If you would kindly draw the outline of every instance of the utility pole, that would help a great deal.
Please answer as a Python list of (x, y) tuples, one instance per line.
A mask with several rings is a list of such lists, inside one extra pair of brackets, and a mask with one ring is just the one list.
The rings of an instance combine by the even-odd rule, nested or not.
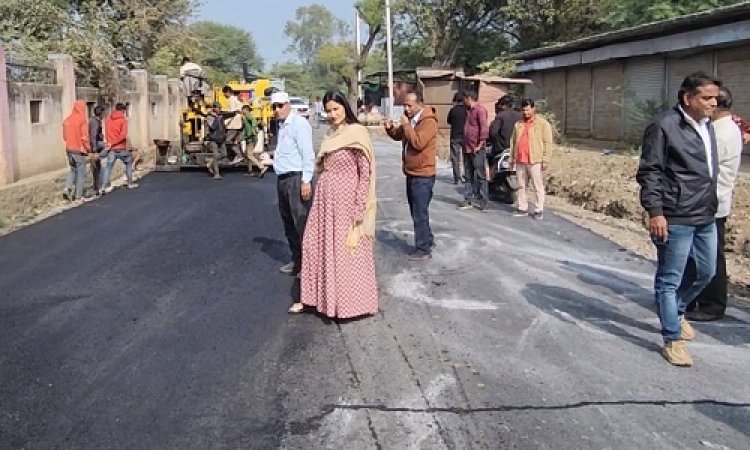
[[(355, 17), (356, 48), (357, 61), (360, 61), (361, 49), (361, 23), (360, 12), (358, 8), (354, 8), (356, 12)], [(357, 75), (357, 91), (358, 99), (363, 99), (362, 74), (362, 70), (358, 68)]]
[(387, 52), (388, 74), (388, 82), (389, 104), (388, 117), (393, 118), (394, 99), (393, 82), (393, 70), (392, 47), (392, 38), (391, 15), (391, 9), (390, 0), (385, 0), (386, 27), (387, 41)]

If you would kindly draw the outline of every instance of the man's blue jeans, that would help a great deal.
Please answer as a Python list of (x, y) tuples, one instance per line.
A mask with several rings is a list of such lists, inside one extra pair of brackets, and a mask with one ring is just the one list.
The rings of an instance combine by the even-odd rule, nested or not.
[(126, 170), (126, 176), (128, 184), (132, 184), (132, 179), (133, 163), (130, 151), (126, 150), (110, 150), (107, 156), (106, 166), (104, 167), (101, 186), (104, 187), (108, 187), (111, 182), (111, 175), (114, 165), (117, 160), (121, 160), (125, 166)]
[(434, 240), (429, 221), (429, 207), (433, 194), (433, 189), (435, 182), (435, 177), (420, 177), (407, 175), (406, 181), (407, 185), (407, 195), (410, 211), (414, 226), (415, 238), (415, 247), (430, 254)]
[(717, 238), (715, 222), (703, 225), (668, 225), (668, 238), (666, 242), (653, 238), (657, 248), (658, 261), (655, 279), (655, 297), (662, 328), (662, 335), (665, 342), (680, 340), (680, 328), (679, 317), (683, 315), (688, 304), (696, 298), (713, 277), (716, 269)]

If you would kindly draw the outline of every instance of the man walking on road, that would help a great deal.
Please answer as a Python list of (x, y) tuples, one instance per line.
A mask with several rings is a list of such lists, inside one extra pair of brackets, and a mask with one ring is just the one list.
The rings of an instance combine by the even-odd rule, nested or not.
[(221, 103), (215, 102), (211, 110), (206, 116), (206, 123), (208, 131), (206, 142), (209, 150), (212, 156), (206, 160), (206, 166), (209, 172), (213, 177), (214, 180), (222, 180), (220, 169), (220, 163), (223, 158), (225, 153), (226, 129), (223, 117), (221, 113)]
[(714, 130), (710, 120), (715, 111), (721, 82), (705, 73), (698, 72), (685, 77), (678, 94), (679, 102), (674, 108), (659, 115), (645, 130), (637, 180), (641, 187), (641, 203), (650, 216), (649, 230), (657, 249), (657, 268), (655, 278), (655, 298), (662, 329), (661, 333), (665, 343), (662, 354), (669, 363), (679, 366), (691, 366), (693, 362), (685, 344), (694, 337), (694, 331), (684, 317), (686, 307), (708, 285), (716, 270), (717, 241), (715, 218), (718, 206), (717, 191), (718, 158)]
[(425, 106), (421, 94), (417, 93), (408, 93), (404, 101), (405, 115), (400, 118), (400, 127), (396, 127), (390, 118), (385, 125), (386, 132), (393, 139), (402, 142), (403, 171), (406, 176), (407, 192), (407, 198), (414, 226), (415, 240), (415, 250), (408, 256), (411, 261), (423, 261), (431, 258), (431, 252), (434, 245), (434, 236), (431, 230), (429, 218), (429, 207), (433, 194), (436, 172), (437, 144), (437, 118), (433, 107)]
[(236, 165), (244, 161), (244, 156), (241, 151), (240, 140), (243, 128), (242, 111), (243, 104), (238, 98), (232, 88), (228, 86), (224, 86), (222, 92), (228, 103), (228, 112), (223, 114), (226, 128), (226, 145), (227, 149), (232, 151), (234, 158), (229, 164)]
[(724, 254), (726, 222), (731, 210), (733, 191), (740, 165), (743, 146), (742, 135), (740, 129), (733, 120), (731, 110), (733, 102), (731, 92), (722, 86), (717, 99), (717, 109), (713, 116), (713, 125), (717, 141), (718, 169), (717, 189), (718, 205), (716, 216), (717, 244), (716, 273), (709, 284), (688, 307), (688, 312), (684, 315), (687, 319), (695, 321), (709, 321), (721, 319), (725, 312), (727, 304), (727, 284), (726, 259)]
[(113, 168), (118, 159), (125, 165), (127, 184), (128, 189), (133, 189), (138, 188), (138, 184), (133, 182), (133, 159), (130, 151), (127, 147), (128, 124), (125, 114), (127, 108), (125, 104), (121, 103), (117, 103), (115, 109), (105, 121), (105, 134), (106, 144), (110, 149), (104, 172), (103, 181), (105, 192), (111, 192), (112, 188), (110, 184)]
[(449, 112), (447, 117), (447, 121), (451, 128), (450, 135), (450, 158), (453, 174), (453, 183), (458, 184), (463, 178), (463, 160), (462, 156), (463, 150), (464, 132), (464, 128), (466, 121), (467, 110), (463, 102), (463, 94), (457, 92), (453, 98), (454, 105)]
[(543, 212), (545, 197), (544, 177), (542, 173), (547, 170), (549, 158), (554, 146), (554, 140), (551, 125), (547, 120), (537, 114), (534, 101), (530, 99), (524, 99), (521, 103), (521, 112), (523, 120), (515, 123), (513, 133), (511, 137), (511, 166), (515, 167), (518, 181), (517, 200), (517, 211), (515, 216), (522, 217), (529, 215), (528, 189), (529, 181), (533, 183), (535, 194), (533, 218), (539, 220), (543, 219)]
[(288, 94), (284, 92), (277, 92), (271, 95), (272, 106), (279, 124), (277, 146), (274, 156), (274, 167), (277, 177), (278, 204), (286, 235), (292, 255), (292, 261), (280, 268), (281, 272), (295, 276), (292, 294), (294, 302), (299, 302), (299, 280), (297, 276), (301, 269), (302, 249), (301, 244), (308, 215), (312, 202), (312, 181), (314, 170), (315, 153), (313, 148), (312, 127), (307, 120), (293, 112)]
[(478, 101), (478, 94), (474, 91), (469, 91), (464, 96), (464, 103), (467, 109), (466, 123), (464, 129), (463, 158), (465, 181), (464, 201), (458, 205), (458, 209), (471, 209), (473, 200), (477, 201), (479, 211), (485, 211), (489, 202), (488, 169), (486, 150), (486, 144), (489, 137), (489, 124), (487, 110)]
[(66, 147), (66, 152), (70, 170), (67, 176), (65, 188), (63, 192), (64, 198), (71, 201), (82, 201), (89, 200), (83, 198), (85, 175), (86, 177), (86, 162), (87, 156), (91, 150), (91, 146), (88, 129), (88, 125), (86, 117), (86, 103), (78, 99), (74, 104), (72, 112), (63, 122), (63, 135)]

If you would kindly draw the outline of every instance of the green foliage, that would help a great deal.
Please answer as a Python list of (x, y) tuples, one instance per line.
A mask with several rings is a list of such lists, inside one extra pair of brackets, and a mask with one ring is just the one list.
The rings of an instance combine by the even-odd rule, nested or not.
[(335, 17), (323, 4), (313, 4), (308, 6), (300, 6), (295, 13), (296, 21), (287, 21), (284, 33), (292, 40), (292, 44), (288, 47), (288, 52), (295, 53), (304, 64), (310, 64), (313, 58), (321, 48), (332, 43), (338, 38), (342, 37), (347, 32), (347, 26), (345, 22)]
[(296, 62), (285, 62), (273, 66), (269, 71), (268, 75), (273, 78), (284, 79), (287, 91), (294, 95), (310, 98), (321, 96), (328, 86), (323, 78), (301, 64)]
[(543, 117), (550, 123), (552, 130), (553, 138), (556, 143), (561, 143), (564, 139), (564, 135), (562, 132), (562, 125), (559, 119), (553, 112), (549, 110), (547, 106), (546, 99), (544, 99), (535, 102), (537, 114)]
[(627, 0), (609, 0), (605, 2), (608, 8), (607, 20), (613, 29), (626, 27), (673, 18), (678, 16), (712, 9), (718, 7), (740, 3), (740, 0)]
[[(37, 0), (30, 2), (23, 0), (8, 0), (0, 3), (0, 39), (7, 48), (12, 60), (34, 63), (42, 63), (50, 53), (68, 53), (76, 60), (78, 77), (96, 86), (107, 87), (112, 80), (113, 67), (117, 64), (141, 67), (158, 54), (160, 49), (176, 35), (175, 29), (183, 27), (194, 4), (194, 0), (125, 0), (103, 2), (99, 0)], [(163, 51), (156, 61), (164, 61)]]
[(605, 19), (609, 2), (614, 2), (614, 0), (508, 0), (502, 10), (507, 20), (504, 30), (514, 41), (514, 50), (524, 50), (576, 39), (609, 29)]
[(263, 60), (259, 54), (255, 43), (252, 37), (248, 32), (233, 26), (204, 21), (190, 25), (189, 30), (191, 37), (196, 43), (199, 55), (195, 58), (204, 65), (209, 67), (218, 72), (232, 74), (237, 78), (242, 72), (242, 63), (247, 63), (250, 69), (256, 71), (263, 71)]
[(491, 60), (478, 65), (478, 69), (483, 73), (489, 75), (505, 77), (509, 77), (515, 74), (519, 61), (507, 59), (507, 56), (499, 56)]
[(628, 110), (628, 115), (635, 121), (641, 123), (645, 123), (649, 122), (662, 112), (670, 108), (671, 104), (661, 99), (649, 99), (645, 100), (636, 100)]

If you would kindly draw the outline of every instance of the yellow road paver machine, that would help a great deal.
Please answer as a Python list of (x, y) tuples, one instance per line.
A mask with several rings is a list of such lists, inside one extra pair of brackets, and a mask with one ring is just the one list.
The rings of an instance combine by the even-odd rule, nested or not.
[[(181, 73), (183, 91), (186, 101), (181, 114), (180, 126), (181, 132), (181, 143), (172, 143), (170, 150), (170, 141), (154, 141), (158, 149), (157, 153), (156, 170), (176, 171), (182, 168), (198, 168), (206, 166), (206, 161), (213, 156), (206, 140), (208, 133), (207, 118), (214, 102), (220, 104), (222, 112), (230, 113), (229, 100), (221, 93), (224, 86), (229, 86), (241, 102), (249, 106), (264, 139), (264, 146), (271, 155), (275, 144), (277, 126), (270, 100), (271, 93), (284, 89), (283, 81), (257, 76), (244, 69), (244, 81), (230, 81), (225, 85), (210, 87), (202, 69), (196, 65), (197, 71)], [(225, 162), (230, 163), (228, 158)]]

